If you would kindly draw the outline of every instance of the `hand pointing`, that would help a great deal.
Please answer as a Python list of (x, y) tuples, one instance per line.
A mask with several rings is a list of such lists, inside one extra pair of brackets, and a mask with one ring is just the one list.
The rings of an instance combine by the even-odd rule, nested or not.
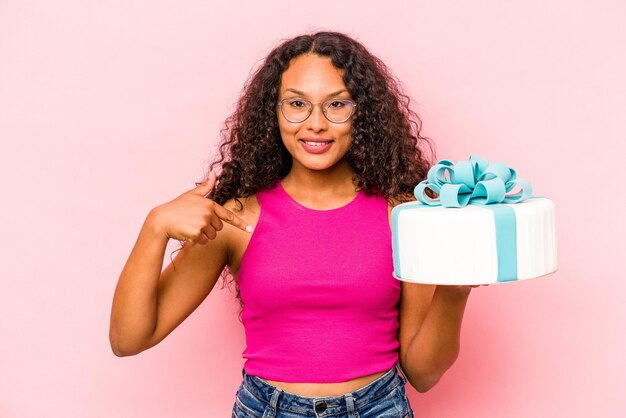
[(200, 183), (196, 183), (196, 187), (185, 192), (173, 200), (155, 208), (157, 228), (169, 238), (185, 241), (196, 242), (200, 244), (207, 244), (209, 240), (217, 238), (217, 231), (223, 230), (223, 221), (228, 223), (247, 232), (252, 232), (252, 227), (243, 219), (214, 201), (206, 197), (214, 188), (216, 181), (216, 174), (212, 170), (208, 179)]

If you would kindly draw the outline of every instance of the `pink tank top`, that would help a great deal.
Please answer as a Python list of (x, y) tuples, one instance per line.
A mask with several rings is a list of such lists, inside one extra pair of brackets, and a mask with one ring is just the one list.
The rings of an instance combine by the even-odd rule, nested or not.
[(242, 354), (246, 373), (263, 378), (286, 382), (340, 382), (391, 369), (398, 359), (398, 305), (401, 289), (400, 282), (392, 276), (393, 268), (391, 238), (387, 201), (380, 195), (367, 196), (363, 190), (348, 204), (332, 210), (314, 210), (301, 205), (286, 192), (279, 181), (274, 188), (257, 192), (260, 211), (258, 222), (243, 256), (237, 278), (243, 303), (242, 318), (246, 336), (246, 347)]

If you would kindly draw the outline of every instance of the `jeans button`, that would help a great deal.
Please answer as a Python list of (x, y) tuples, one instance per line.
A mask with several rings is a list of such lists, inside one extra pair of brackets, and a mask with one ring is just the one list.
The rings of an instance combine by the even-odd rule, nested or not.
[(319, 403), (316, 403), (315, 406), (315, 410), (317, 413), (321, 413), (325, 411), (327, 407), (326, 403), (323, 401)]

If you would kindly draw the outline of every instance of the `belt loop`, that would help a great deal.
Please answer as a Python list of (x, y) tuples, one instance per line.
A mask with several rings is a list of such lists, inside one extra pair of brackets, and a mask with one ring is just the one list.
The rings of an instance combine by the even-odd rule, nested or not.
[(343, 396), (347, 399), (346, 400), (348, 417), (357, 417), (355, 407), (355, 403), (354, 401), (355, 399), (352, 393), (348, 393)]
[(264, 418), (274, 418), (277, 414), (277, 407), (278, 399), (282, 392), (282, 389), (278, 388), (276, 388), (272, 394), (271, 396), (269, 410), (264, 414)]

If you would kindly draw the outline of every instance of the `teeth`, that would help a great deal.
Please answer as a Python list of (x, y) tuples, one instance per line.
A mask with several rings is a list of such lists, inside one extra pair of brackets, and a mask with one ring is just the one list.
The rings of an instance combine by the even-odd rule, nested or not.
[(326, 143), (324, 142), (314, 142), (302, 141), (308, 145), (313, 146), (319, 147), (320, 146), (326, 145)]

